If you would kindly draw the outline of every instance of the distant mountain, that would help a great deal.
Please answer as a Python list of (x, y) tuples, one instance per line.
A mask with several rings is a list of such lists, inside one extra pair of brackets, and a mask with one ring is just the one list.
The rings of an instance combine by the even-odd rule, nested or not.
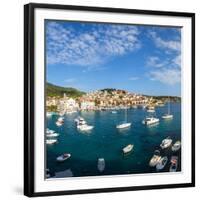
[(47, 83), (46, 86), (46, 92), (47, 96), (51, 96), (49, 97), (55, 96), (59, 96), (59, 97), (63, 96), (64, 92), (68, 97), (71, 97), (76, 98), (81, 96), (85, 94), (85, 92), (83, 92), (71, 87), (65, 87), (57, 86), (53, 84), (49, 83)]

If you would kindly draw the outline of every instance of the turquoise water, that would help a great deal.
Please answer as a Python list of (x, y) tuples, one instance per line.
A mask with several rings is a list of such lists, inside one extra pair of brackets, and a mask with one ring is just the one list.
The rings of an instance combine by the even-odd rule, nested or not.
[[(149, 126), (142, 125), (142, 121), (148, 113), (142, 109), (128, 109), (128, 122), (132, 122), (132, 126), (128, 129), (118, 131), (115, 126), (124, 120), (124, 110), (118, 110), (116, 114), (111, 113), (111, 111), (84, 111), (67, 115), (65, 115), (64, 126), (58, 127), (55, 125), (58, 115), (54, 115), (47, 119), (47, 128), (54, 130), (60, 134), (57, 144), (46, 146), (46, 153), (47, 161), (46, 166), (50, 171), (51, 176), (54, 176), (56, 172), (64, 171), (69, 169), (75, 177), (85, 176), (108, 175), (130, 174), (143, 173), (151, 173), (156, 172), (156, 168), (149, 167), (149, 162), (156, 148), (160, 150), (159, 146), (162, 140), (168, 136), (169, 136), (173, 139), (173, 143), (177, 140), (181, 140), (181, 105), (178, 103), (171, 104), (171, 112), (174, 116), (173, 120), (165, 120), (161, 119), (162, 115), (167, 112), (167, 106), (156, 108), (156, 114), (160, 119), (160, 124)], [(77, 116), (82, 116), (87, 121), (89, 125), (93, 125), (94, 129), (87, 133), (79, 132), (76, 127), (74, 120)], [(62, 163), (56, 162), (56, 157), (66, 152), (71, 153), (71, 158)], [(97, 168), (97, 160), (101, 157), (105, 159), (105, 169), (103, 172), (99, 172)], [(134, 144), (134, 150), (126, 156), (122, 154), (122, 148), (129, 144)], [(169, 161), (172, 154), (170, 148), (165, 150), (161, 151), (161, 155), (168, 155)], [(178, 171), (180, 171), (181, 159), (180, 150), (176, 153), (179, 158)], [(169, 162), (161, 172), (168, 172), (170, 164)]]

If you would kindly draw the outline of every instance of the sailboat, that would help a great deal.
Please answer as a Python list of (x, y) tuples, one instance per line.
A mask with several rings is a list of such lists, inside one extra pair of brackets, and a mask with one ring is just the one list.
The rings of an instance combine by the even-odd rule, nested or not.
[(131, 125), (131, 123), (128, 123), (127, 120), (127, 107), (125, 110), (125, 122), (120, 124), (116, 126), (117, 129), (121, 129), (130, 127)]
[(161, 117), (164, 119), (172, 119), (173, 117), (172, 113), (171, 115), (170, 112), (170, 100), (168, 100), (168, 113), (165, 114)]
[(148, 125), (157, 124), (159, 123), (159, 118), (157, 118), (155, 113), (155, 111), (153, 115), (153, 113), (145, 118), (142, 122), (144, 125)]

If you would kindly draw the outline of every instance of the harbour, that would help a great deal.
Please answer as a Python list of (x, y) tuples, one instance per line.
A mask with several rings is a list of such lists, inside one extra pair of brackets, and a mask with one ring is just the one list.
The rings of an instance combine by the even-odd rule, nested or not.
[[(165, 104), (164, 106), (155, 108), (155, 113), (157, 118), (160, 119), (159, 123), (148, 125), (143, 124), (142, 122), (149, 114), (146, 109), (134, 108), (127, 109), (127, 115), (126, 119), (131, 125), (126, 128), (119, 129), (115, 127), (124, 121), (124, 109), (118, 109), (114, 111), (107, 109), (103, 111), (93, 110), (88, 111), (86, 110), (63, 115), (63, 124), (57, 127), (56, 123), (60, 117), (58, 113), (54, 113), (50, 116), (46, 118), (46, 128), (53, 130), (58, 134), (56, 143), (46, 145), (46, 155), (47, 160), (46, 164), (46, 168), (49, 169), (50, 177), (56, 177), (56, 174), (66, 171), (70, 171), (70, 176), (78, 177), (87, 176), (112, 175), (134, 174), (149, 173), (157, 173), (157, 168), (149, 166), (149, 162), (156, 150), (160, 150), (160, 156), (168, 156), (168, 161), (163, 169), (158, 172), (169, 172), (170, 166), (170, 160), (172, 156), (178, 156), (177, 171), (181, 171), (181, 150), (176, 151), (172, 151), (172, 145), (177, 141), (181, 141), (181, 103), (172, 103), (171, 105), (171, 113), (174, 118), (167, 120), (161, 117), (166, 113), (168, 106)], [(85, 119), (87, 123), (93, 127), (91, 130), (85, 131), (78, 130), (74, 120), (79, 116)], [(160, 145), (165, 138), (171, 137), (172, 143), (168, 148), (161, 149)], [(64, 153), (68, 153), (72, 156), (64, 162), (56, 162), (57, 157)], [(122, 150), (125, 147), (130, 144), (134, 144), (134, 149), (125, 155)], [(103, 170), (98, 170), (98, 158), (104, 158), (104, 166)], [(67, 174), (62, 177), (68, 177)]]

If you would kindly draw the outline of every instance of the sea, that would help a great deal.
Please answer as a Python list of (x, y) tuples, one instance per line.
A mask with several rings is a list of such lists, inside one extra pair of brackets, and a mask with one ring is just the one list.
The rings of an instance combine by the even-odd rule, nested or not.
[[(168, 156), (168, 162), (163, 170), (159, 171), (164, 173), (169, 172), (170, 162), (171, 156), (175, 155), (178, 156), (178, 166), (177, 171), (181, 171), (181, 150), (172, 153), (171, 147), (163, 150), (160, 147), (162, 140), (168, 137), (172, 139), (174, 144), (177, 140), (181, 140), (181, 103), (171, 103), (171, 114), (173, 114), (173, 119), (169, 120), (162, 119), (162, 115), (167, 112), (167, 105), (160, 107), (156, 107), (156, 116), (161, 120), (158, 124), (147, 126), (142, 124), (142, 120), (149, 115), (144, 108), (132, 108), (127, 110), (127, 121), (132, 123), (130, 128), (119, 130), (115, 127), (125, 120), (125, 110), (123, 109), (117, 110), (117, 113), (112, 113), (111, 110), (103, 111), (83, 111), (64, 115), (64, 124), (59, 128), (55, 123), (60, 115), (54, 114), (46, 119), (46, 127), (59, 133), (56, 144), (46, 145), (46, 167), (49, 171), (51, 178), (94, 176), (116, 175), (135, 174), (158, 173), (155, 167), (150, 167), (149, 162), (155, 151), (159, 149), (161, 156)], [(74, 121), (73, 120), (79, 116), (83, 117), (89, 125), (95, 126), (92, 130), (87, 132), (82, 132), (78, 130)], [(63, 162), (57, 162), (56, 158), (64, 153), (70, 153), (71, 157), (67, 160)], [(104, 171), (100, 172), (97, 166), (98, 162), (98, 158), (104, 158), (105, 162), (105, 167)], [(122, 149), (129, 144), (133, 144), (134, 146), (133, 150), (126, 155), (124, 155)]]

